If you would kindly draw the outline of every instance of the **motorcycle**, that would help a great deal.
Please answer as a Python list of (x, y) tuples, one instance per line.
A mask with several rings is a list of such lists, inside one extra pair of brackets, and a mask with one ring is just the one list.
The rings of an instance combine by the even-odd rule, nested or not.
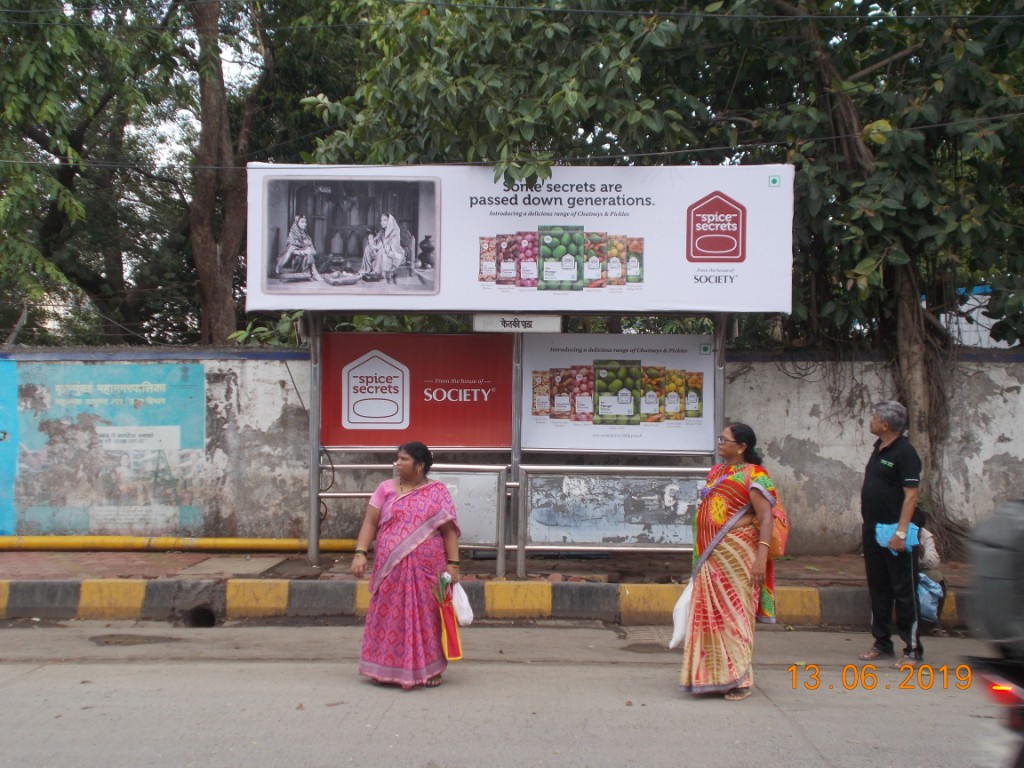
[[(1005, 723), (1008, 729), (1024, 738), (1024, 663), (1018, 660), (1001, 657), (966, 657), (966, 661), (970, 666), (977, 679), (983, 683), (990, 698), (998, 704), (1004, 707), (1007, 715)], [(1022, 739), (1012, 768), (1024, 768), (1024, 739)]]
[[(995, 656), (967, 658), (972, 670), (984, 682), (989, 696), (1005, 708), (1007, 716), (1006, 725), (1014, 733), (1024, 737), (1024, 498), (1001, 503), (991, 516), (977, 525), (972, 533), (969, 547), (974, 581), (972, 593), (972, 614), (999, 653)], [(1024, 768), (1024, 743), (1021, 743), (1013, 767)]]

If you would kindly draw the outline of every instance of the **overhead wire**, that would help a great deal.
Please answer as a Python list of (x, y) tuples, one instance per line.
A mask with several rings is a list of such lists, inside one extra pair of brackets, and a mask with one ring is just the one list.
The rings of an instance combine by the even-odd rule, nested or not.
[[(741, 153), (755, 149), (778, 146), (787, 146), (797, 143), (796, 139), (788, 138), (706, 147), (694, 147), (648, 152), (623, 151), (622, 155), (583, 154), (575, 155), (568, 153), (558, 158), (557, 162), (577, 160), (600, 161), (617, 161), (623, 156), (633, 158), (668, 157), (727, 152)], [(893, 127), (888, 135), (971, 125), (989, 125), (997, 122), (1014, 120), (1024, 117), (1024, 111), (1020, 111), (984, 117), (975, 117), (903, 127)], [(75, 165), (86, 167), (124, 169), (138, 169), (146, 167), (136, 163), (120, 163), (113, 161), (95, 161), (82, 159), (75, 161)], [(245, 170), (239, 166), (189, 164), (160, 164), (160, 167), (184, 170)], [(804, 136), (799, 139), (800, 144), (834, 141), (851, 138), (852, 134), (831, 134), (822, 136)], [(20, 160), (0, 158), (0, 164), (36, 165), (49, 167), (56, 164), (39, 160)], [(476, 167), (490, 167), (494, 163), (489, 161), (469, 162), (431, 162), (436, 165)], [(254, 150), (261, 153), (267, 150)]]
[[(533, 15), (537, 14), (622, 17), (627, 16), (673, 18), (727, 19), (767, 21), (846, 21), (878, 23), (883, 22), (982, 20), (1011, 21), (1024, 18), (1024, 13), (946, 13), (922, 12), (903, 14), (888, 13), (882, 10), (872, 13), (821, 13), (799, 12), (791, 14), (777, 13), (736, 13), (700, 10), (670, 10), (655, 8), (641, 8), (631, 9), (490, 3), (458, 2), (439, 0), (387, 0), (392, 5), (463, 11), (518, 12)], [(131, 5), (97, 5), (74, 8), (76, 14), (85, 15), (121, 10), (136, 11)], [(386, 23), (382, 20), (339, 24), (330, 23), (303, 25), (302, 30), (362, 27)], [(52, 26), (95, 26), (85, 23), (74, 23), (69, 16), (68, 20), (8, 22), (23, 25)], [(4, 9), (3, 13), (23, 15), (51, 13), (56, 10), (52, 6), (29, 9)], [(222, 0), (192, 0), (192, 4), (222, 4)], [(265, 31), (279, 31), (289, 27), (265, 27)], [(646, 2), (646, 0), (627, 0), (628, 3)]]

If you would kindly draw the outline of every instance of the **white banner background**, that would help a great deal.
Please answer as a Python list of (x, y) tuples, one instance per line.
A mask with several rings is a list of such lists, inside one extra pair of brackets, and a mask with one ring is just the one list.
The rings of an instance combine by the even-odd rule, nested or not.
[[(791, 312), (792, 282), (793, 166), (784, 165), (691, 167), (557, 167), (538, 190), (506, 189), (487, 167), (445, 166), (377, 167), (249, 165), (249, 192), (247, 310), (400, 311), (504, 311), (557, 313), (622, 312)], [(642, 273), (640, 280), (620, 285), (568, 290), (508, 285), (481, 279), (481, 239), (559, 226), (642, 239)], [(413, 242), (412, 259), (427, 234), (435, 245), (432, 268), (405, 264), (394, 280), (362, 280), (359, 259), (371, 229), (379, 227), (382, 212), (394, 212)], [(305, 215), (326, 280), (304, 278), (303, 274), (275, 275), (290, 227), (298, 215)], [(706, 211), (738, 210), (732, 220), (706, 218), (703, 224), (687, 211), (710, 196)], [(728, 253), (730, 226), (740, 239), (740, 255)], [(700, 243), (707, 245), (701, 261), (689, 260)]]

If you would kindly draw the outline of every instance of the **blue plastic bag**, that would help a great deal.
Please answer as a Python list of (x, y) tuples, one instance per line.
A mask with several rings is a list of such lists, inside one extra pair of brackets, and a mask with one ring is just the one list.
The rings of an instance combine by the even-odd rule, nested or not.
[[(876, 526), (876, 540), (880, 546), (887, 548), (895, 556), (900, 553), (888, 547), (888, 543), (897, 530), (898, 526), (896, 523), (890, 524), (878, 523)], [(915, 523), (910, 523), (906, 533), (905, 546), (907, 551), (919, 544), (918, 537), (918, 527)]]
[(920, 618), (935, 624), (939, 624), (938, 609), (939, 601), (943, 596), (942, 586), (923, 573), (919, 573), (918, 596)]

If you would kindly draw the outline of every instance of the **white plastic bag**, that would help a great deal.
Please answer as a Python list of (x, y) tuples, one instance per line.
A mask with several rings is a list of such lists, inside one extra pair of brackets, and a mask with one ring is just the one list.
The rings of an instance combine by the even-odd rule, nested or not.
[(677, 601), (673, 610), (673, 634), (668, 647), (672, 650), (685, 641), (686, 631), (690, 610), (693, 583), (692, 578)]
[(452, 590), (452, 599), (457, 621), (460, 626), (467, 626), (471, 625), (474, 617), (472, 608), (467, 594), (461, 584), (456, 583)]

